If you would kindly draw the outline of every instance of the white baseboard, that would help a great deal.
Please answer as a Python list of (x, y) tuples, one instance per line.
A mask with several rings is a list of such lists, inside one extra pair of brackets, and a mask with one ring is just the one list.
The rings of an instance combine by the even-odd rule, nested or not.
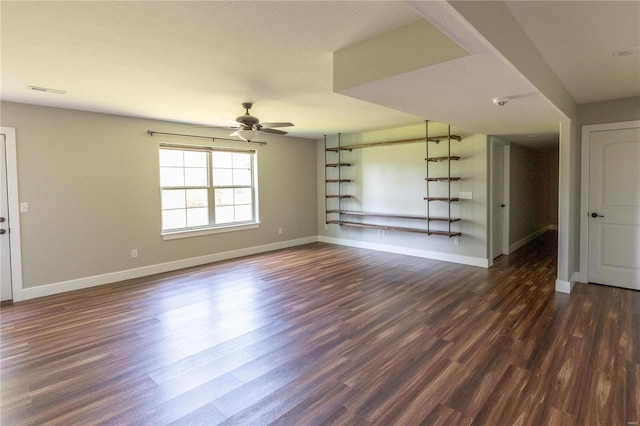
[(481, 267), (488, 268), (489, 264), (489, 259), (466, 256), (408, 248), (367, 242), (323, 236), (318, 236), (318, 241), (328, 243), (353, 247), (393, 253), (449, 262)]
[(25, 300), (57, 294), (121, 281), (200, 265), (261, 253), (302, 245), (318, 241), (318, 236), (304, 238), (274, 243), (207, 255), (198, 257), (179, 260), (132, 269), (49, 284), (23, 289), (21, 300)]
[(579, 273), (577, 272), (575, 273), (574, 273), (570, 279), (570, 281), (566, 281), (558, 279), (556, 281), (556, 292), (558, 292), (570, 294), (575, 284), (578, 279)]

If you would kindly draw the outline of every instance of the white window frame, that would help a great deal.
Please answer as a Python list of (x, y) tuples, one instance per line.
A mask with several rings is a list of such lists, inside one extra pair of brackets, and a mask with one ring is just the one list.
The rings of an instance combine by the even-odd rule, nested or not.
[[(181, 145), (161, 143), (159, 146), (158, 152), (163, 149), (172, 149), (186, 151), (199, 151), (208, 153), (207, 158), (208, 183), (207, 185), (209, 217), (210, 224), (203, 226), (164, 230), (162, 227), (162, 217), (161, 218), (161, 235), (164, 240), (169, 240), (214, 234), (246, 230), (259, 228), (258, 190), (257, 169), (257, 151), (248, 149), (238, 149), (223, 147)], [(253, 214), (253, 220), (249, 221), (237, 222), (216, 225), (212, 224), (215, 216), (215, 192), (216, 186), (213, 180), (213, 172), (212, 155), (215, 151), (220, 152), (242, 153), (251, 154), (251, 164), (252, 182), (251, 186)], [(163, 190), (179, 187), (162, 187), (159, 181), (159, 187), (161, 196)], [(162, 216), (162, 195), (160, 198), (160, 207), (159, 211)], [(158, 161), (158, 166), (160, 171), (160, 161)], [(184, 188), (191, 188), (185, 185)]]

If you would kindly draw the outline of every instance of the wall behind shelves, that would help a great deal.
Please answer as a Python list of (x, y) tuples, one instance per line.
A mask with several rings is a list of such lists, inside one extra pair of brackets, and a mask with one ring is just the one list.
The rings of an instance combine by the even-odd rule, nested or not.
[[(452, 230), (462, 232), (458, 245), (454, 245), (454, 238), (397, 231), (382, 232), (376, 229), (342, 227), (333, 224), (325, 226), (324, 195), (324, 141), (318, 141), (319, 223), (318, 232), (322, 240), (413, 255), (485, 266), (488, 258), (487, 243), (488, 198), (487, 185), (488, 144), (486, 135), (468, 134), (452, 127), (452, 133), (463, 136), (463, 141), (451, 141), (451, 155), (459, 155), (461, 160), (451, 162), (451, 175), (461, 177), (461, 181), (452, 183), (452, 198), (461, 191), (473, 193), (473, 199), (452, 203), (452, 217), (461, 217), (462, 221), (452, 224)], [(343, 169), (343, 177), (355, 179), (353, 183), (343, 184), (343, 193), (349, 193), (355, 197), (342, 202), (343, 209), (380, 213), (411, 215), (426, 215), (427, 202), (422, 199), (426, 196), (426, 183), (425, 144), (420, 142), (358, 149), (351, 151), (343, 151), (343, 161), (352, 162), (354, 166)], [(394, 129), (341, 136), (343, 145), (399, 140), (424, 137), (425, 125), (419, 125)], [(409, 227), (423, 227), (424, 223), (397, 219), (366, 218), (348, 217), (353, 221)], [(448, 216), (447, 203), (431, 202), (431, 216)], [(447, 141), (438, 144), (430, 143), (429, 156), (447, 155)], [(431, 196), (447, 196), (447, 183), (430, 183)], [(446, 162), (430, 164), (430, 176), (447, 175)], [(447, 127), (439, 123), (430, 123), (429, 134), (433, 136), (447, 133)], [(447, 229), (447, 223), (432, 223), (432, 229)], [(336, 146), (337, 136), (328, 136), (328, 146)], [(337, 200), (328, 200), (329, 208), (337, 208)], [(337, 158), (328, 153), (330, 162)]]

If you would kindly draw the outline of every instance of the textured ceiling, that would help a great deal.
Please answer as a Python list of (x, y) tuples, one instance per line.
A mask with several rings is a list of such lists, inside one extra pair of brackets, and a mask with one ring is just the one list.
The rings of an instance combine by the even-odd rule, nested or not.
[[(264, 121), (292, 121), (296, 127), (286, 128), (295, 136), (317, 138), (326, 133), (347, 133), (416, 124), (425, 119), (445, 121), (471, 132), (510, 135), (529, 141), (528, 134), (542, 134), (535, 143), (557, 143), (557, 111), (528, 81), (490, 54), (464, 25), (456, 25), (449, 34), (473, 56), (402, 75), (343, 94), (333, 93), (333, 52), (423, 19), (440, 20), (438, 2), (369, 1), (143, 2), (0, 2), (2, 23), (1, 99), (5, 100), (206, 125), (229, 125), (228, 120), (242, 113), (241, 102), (255, 101), (252, 113)], [(637, 34), (637, 2), (623, 2), (609, 12), (604, 2), (572, 2), (523, 2), (508, 3), (508, 7), (576, 100), (594, 101), (638, 95), (638, 79), (629, 84), (624, 76), (637, 71), (637, 57), (617, 58), (628, 61), (618, 67), (606, 67), (601, 63), (613, 60), (609, 52), (603, 59), (601, 51), (625, 47)], [(495, 108), (490, 98), (511, 95), (510, 108)], [(65, 95), (29, 91), (29, 85), (65, 90)], [(604, 32), (608, 43), (601, 49), (588, 49), (602, 42)], [(567, 15), (571, 17), (571, 27), (567, 27)]]
[(514, 1), (505, 3), (513, 15), (578, 104), (637, 96), (640, 96), (640, 55), (624, 56), (613, 56), (614, 52), (623, 49), (640, 46), (640, 1), (589, 1), (585, 2), (567, 1), (538, 2), (524, 1)]

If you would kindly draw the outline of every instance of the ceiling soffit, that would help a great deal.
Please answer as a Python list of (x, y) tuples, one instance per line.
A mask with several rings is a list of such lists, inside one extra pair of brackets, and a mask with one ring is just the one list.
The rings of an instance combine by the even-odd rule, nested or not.
[(333, 85), (336, 92), (364, 84), (460, 58), (469, 55), (465, 50), (427, 21), (421, 20), (416, 22), (386, 33), (336, 51), (333, 55)]

